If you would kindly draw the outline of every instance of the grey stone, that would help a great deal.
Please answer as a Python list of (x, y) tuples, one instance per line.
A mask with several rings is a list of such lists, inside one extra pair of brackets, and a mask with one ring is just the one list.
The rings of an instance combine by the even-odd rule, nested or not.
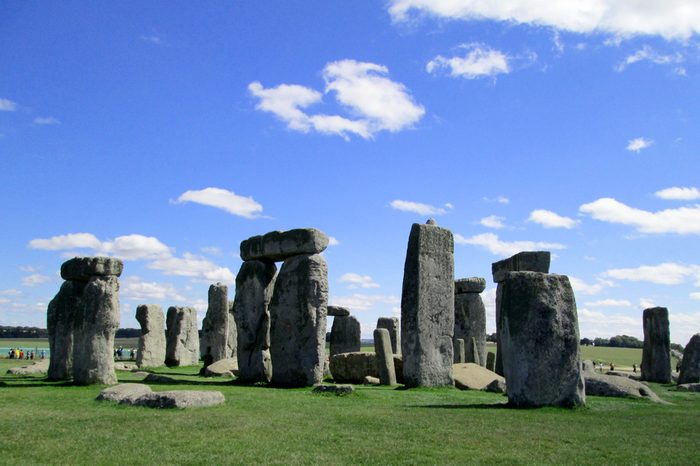
[(270, 330), (270, 347), (273, 364), (272, 383), (279, 386), (311, 386), (320, 383), (323, 377), (323, 368), (325, 357), (325, 343), (328, 294), (328, 274), (326, 261), (320, 254), (292, 256), (284, 262), (277, 278), (270, 306), (271, 325)]
[(453, 368), (455, 387), (461, 390), (483, 390), (495, 380), (505, 381), (503, 377), (474, 363), (465, 363), (463, 364), (455, 364)]
[(360, 322), (353, 316), (348, 316), (340, 317), (334, 317), (330, 338), (330, 356), (341, 353), (354, 352), (360, 351), (361, 347), (361, 329)]
[(128, 403), (137, 406), (141, 406), (155, 408), (176, 408), (180, 409), (198, 407), (205, 407), (219, 405), (225, 403), (225, 397), (221, 392), (215, 391), (204, 391), (180, 390), (178, 391), (171, 391), (153, 392), (140, 397), (133, 401)]
[(470, 350), (466, 356), (467, 362), (471, 362), (481, 366), (481, 361), (479, 355), (479, 349), (475, 338), (473, 336), (471, 339), (471, 345), (469, 345)]
[(199, 338), (197, 324), (197, 317), (196, 310), (191, 307), (173, 307), (168, 308), (166, 319), (167, 328), (166, 353), (165, 364), (170, 367), (185, 366), (195, 365), (199, 363)]
[(495, 364), (496, 356), (494, 352), (489, 352), (487, 353), (486, 364), (486, 368), (491, 371), (496, 372), (495, 369)]
[(696, 392), (700, 392), (700, 383), (689, 383), (685, 384), (681, 384), (677, 386), (677, 390), (681, 391)]
[(350, 312), (348, 308), (339, 306), (335, 306), (329, 305), (328, 308), (328, 316), (338, 317), (342, 317), (349, 316)]
[[(455, 294), (454, 299), (454, 342), (458, 339), (463, 339), (466, 345), (465, 350), (465, 362), (485, 362), (486, 352), (486, 310), (481, 296), (477, 293), (466, 293), (462, 294)], [(475, 355), (472, 339), (476, 341), (476, 353)]]
[(676, 359), (680, 362), (682, 362), (683, 357), (683, 353), (677, 350), (672, 348), (670, 352), (671, 353), (671, 357)]
[(464, 278), (455, 280), (455, 294), (472, 293), (480, 293), (484, 291), (486, 286), (486, 280), (481, 277), (472, 277), (468, 278)]
[(404, 269), (401, 309), (401, 343), (403, 358), (403, 376), (405, 384), (410, 387), (452, 386), (453, 343), (454, 321), (454, 262), (453, 258), (454, 244), (452, 232), (434, 225), (413, 224), (409, 238)]
[(42, 374), (47, 372), (49, 367), (49, 359), (45, 359), (25, 366), (11, 368), (7, 370), (7, 374), (18, 375), (24, 376)]
[(590, 360), (586, 360), (582, 361), (582, 371), (586, 373), (589, 372), (595, 372), (595, 364)]
[(126, 371), (131, 372), (135, 370), (137, 370), (137, 365), (132, 363), (119, 362), (115, 362), (114, 365), (114, 369), (120, 371)]
[(661, 307), (648, 308), (644, 310), (643, 316), (644, 341), (641, 366), (641, 380), (663, 383), (671, 383), (670, 338), (668, 314), (668, 309)]
[(376, 377), (370, 376), (369, 375), (364, 378), (363, 384), (366, 385), (380, 385), (381, 383), (380, 379)]
[(165, 317), (162, 308), (158, 305), (153, 304), (149, 305), (144, 304), (137, 307), (136, 318), (141, 327), (141, 335), (139, 339), (136, 362), (137, 366), (141, 368), (158, 367), (164, 365), (165, 361), (166, 346), (165, 329)]
[(382, 385), (396, 385), (396, 377), (393, 357), (393, 353), (391, 349), (391, 341), (389, 331), (383, 328), (376, 328), (373, 333), (376, 357), (375, 362), (379, 376), (380, 381)]
[(465, 342), (463, 338), (455, 338), (454, 351), (454, 364), (461, 364), (466, 363), (466, 347)]
[(353, 352), (351, 353), (342, 353), (334, 355), (330, 359), (330, 369), (333, 379), (337, 383), (356, 383), (361, 384), (366, 376), (378, 377), (378, 373), (376, 361), (376, 354), (373, 352)]
[(395, 354), (393, 355), (396, 378), (398, 384), (404, 384), (403, 373), (403, 364), (402, 355), (400, 354)]
[(151, 394), (152, 392), (151, 388), (147, 385), (139, 383), (123, 383), (102, 390), (95, 400), (104, 401), (132, 403), (142, 396)]
[(485, 387), (483, 391), (496, 393), (505, 394), (507, 390), (505, 379), (501, 378), (494, 380)]
[(150, 373), (142, 380), (145, 382), (158, 383), (171, 384), (180, 382), (176, 379), (171, 377)]
[(75, 314), (82, 309), (82, 297), (85, 283), (80, 282), (66, 281), (62, 285), (58, 293), (49, 304), (47, 310), (47, 328), (51, 358), (47, 375), (49, 380), (69, 380), (72, 376), (74, 336), (74, 326)]
[(351, 394), (354, 392), (354, 388), (350, 385), (318, 385), (313, 388), (313, 393), (318, 394), (333, 394), (339, 396), (343, 396)]
[(499, 285), (502, 290), (501, 299), (501, 337), (504, 374), (507, 381), (509, 403), (515, 406), (560, 406), (569, 407), (585, 404), (584, 380), (580, 362), (579, 335), (575, 298), (568, 277), (535, 272), (510, 272)]
[(120, 259), (108, 257), (75, 257), (63, 263), (61, 267), (61, 277), (65, 280), (72, 280), (86, 282), (93, 276), (114, 276), (119, 277), (123, 270), (123, 263)]
[(600, 374), (590, 371), (584, 371), (586, 395), (593, 396), (618, 397), (624, 397), (645, 398), (658, 403), (663, 402), (649, 387), (644, 384), (626, 377)]
[(228, 358), (219, 360), (207, 366), (205, 370), (205, 375), (210, 377), (215, 376), (223, 376), (234, 373), (238, 372), (238, 363), (237, 358)]
[(239, 380), (246, 382), (270, 382), (272, 375), (272, 366), (270, 354), (270, 319), (269, 306), (273, 291), (277, 269), (274, 263), (258, 261), (248, 261), (243, 263), (236, 277), (236, 291), (234, 305), (234, 312), (237, 330), (237, 355), (239, 371)]
[(311, 255), (320, 253), (325, 250), (329, 242), (328, 236), (319, 230), (311, 228), (283, 231), (273, 231), (261, 236), (255, 236), (241, 242), (240, 249), (241, 259), (245, 261), (254, 260), (283, 261), (291, 257), (299, 255)]
[(398, 317), (378, 317), (376, 328), (384, 328), (388, 330), (391, 340), (392, 353), (396, 354), (401, 354), (400, 324)]
[(678, 380), (678, 384), (696, 383), (700, 383), (700, 333), (699, 333), (692, 336), (684, 350)]
[(227, 358), (237, 358), (237, 328), (235, 318), (235, 312), (234, 301), (229, 301), (228, 316), (227, 322), (228, 330), (227, 337), (226, 350)]
[(96, 275), (90, 278), (83, 291), (82, 306), (75, 315), (74, 328), (73, 364), (72, 372), (74, 382), (78, 384), (117, 384), (117, 379), (114, 367), (114, 359), (113, 352), (115, 335), (120, 323), (120, 309), (118, 296), (119, 284), (117, 276), (113, 275), (100, 276)]
[(200, 339), (200, 355), (204, 358), (210, 354), (212, 363), (213, 362), (230, 357), (228, 343), (229, 345), (229, 321), (228, 288), (225, 284), (217, 283), (210, 286), (208, 292), (208, 306), (206, 314), (202, 322), (202, 335)]
[(508, 272), (521, 271), (528, 271), (545, 273), (549, 273), (551, 254), (547, 251), (524, 251), (516, 254), (506, 259), (493, 263), (492, 266), (493, 281), (498, 283), (504, 280)]

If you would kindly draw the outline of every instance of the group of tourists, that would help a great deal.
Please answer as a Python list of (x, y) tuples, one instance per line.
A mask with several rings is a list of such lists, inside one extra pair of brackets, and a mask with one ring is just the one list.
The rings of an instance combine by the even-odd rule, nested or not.
[[(8, 359), (29, 360), (34, 360), (36, 356), (35, 350), (31, 350), (26, 352), (20, 348), (11, 348), (8, 353)], [(46, 354), (44, 349), (42, 349), (39, 354), (40, 359), (45, 359)]]
[(137, 351), (133, 348), (129, 350), (126, 349), (121, 346), (118, 346), (120, 347), (114, 349), (114, 358), (118, 360), (123, 360), (128, 353), (128, 357), (131, 361), (136, 360), (136, 355)]

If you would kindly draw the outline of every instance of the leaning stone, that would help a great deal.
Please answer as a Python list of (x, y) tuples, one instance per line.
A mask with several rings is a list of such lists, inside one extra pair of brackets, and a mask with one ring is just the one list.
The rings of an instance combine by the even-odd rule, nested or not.
[(510, 272), (500, 285), (502, 289), (501, 302), (501, 337), (504, 373), (508, 386), (507, 395), (511, 404), (515, 406), (558, 406), (571, 407), (585, 404), (584, 382), (580, 361), (579, 336), (576, 306), (573, 291), (567, 276), (533, 272)]
[(361, 347), (361, 328), (360, 323), (355, 316), (350, 316), (340, 317), (334, 317), (330, 338), (330, 355), (332, 356), (339, 353), (356, 352), (360, 351)]
[(486, 286), (486, 280), (481, 277), (472, 277), (468, 278), (464, 278), (455, 280), (455, 294), (472, 293), (480, 293), (484, 291)]
[(285, 231), (273, 231), (261, 236), (255, 236), (241, 242), (240, 249), (240, 256), (243, 261), (254, 260), (283, 261), (291, 257), (299, 255), (311, 255), (320, 253), (325, 250), (329, 242), (329, 237), (322, 231), (312, 228), (296, 229)]
[(326, 320), (328, 296), (328, 273), (326, 261), (320, 254), (297, 256), (287, 259), (281, 267), (275, 286), (270, 306), (270, 348), (273, 364), (272, 383), (279, 386), (312, 386), (322, 382), (325, 353)]
[(585, 383), (585, 391), (587, 396), (624, 397), (645, 398), (657, 403), (663, 402), (649, 387), (644, 384), (626, 377), (600, 374), (594, 372), (584, 371)]
[(145, 305), (146, 304), (137, 306), (136, 319), (141, 327), (141, 335), (139, 339), (136, 363), (139, 368), (159, 367), (164, 365), (166, 349), (165, 326), (165, 318), (162, 308), (158, 305), (153, 304)]
[(681, 384), (677, 386), (677, 390), (681, 391), (696, 392), (700, 392), (700, 383), (689, 383), (685, 384)]
[(364, 378), (363, 384), (366, 385), (380, 385), (381, 383), (380, 379), (376, 377), (370, 376), (369, 375)]
[(518, 253), (506, 259), (493, 263), (492, 266), (493, 281), (497, 283), (501, 282), (505, 279), (508, 272), (523, 271), (528, 271), (545, 273), (549, 272), (551, 254), (547, 251), (527, 251)]
[(223, 376), (229, 373), (233, 373), (234, 371), (238, 371), (238, 363), (237, 358), (228, 358), (219, 360), (209, 365), (205, 369), (205, 375), (210, 377), (215, 376)]
[(670, 338), (668, 314), (668, 309), (661, 307), (644, 309), (643, 316), (644, 340), (641, 367), (641, 379), (647, 381), (663, 383), (671, 383)]
[(400, 323), (398, 317), (378, 317), (376, 328), (384, 328), (388, 330), (390, 335), (392, 351), (395, 354), (400, 354), (401, 352), (400, 327)]
[(123, 263), (120, 259), (108, 257), (76, 257), (63, 263), (61, 267), (61, 277), (65, 280), (72, 280), (86, 282), (93, 276), (114, 276), (119, 277), (123, 269)]
[(167, 312), (166, 322), (167, 326), (166, 355), (165, 364), (170, 367), (185, 366), (195, 365), (199, 363), (199, 338), (197, 326), (197, 317), (196, 310), (191, 307), (170, 307)]
[(454, 364), (461, 364), (466, 363), (466, 353), (465, 340), (462, 338), (456, 338), (454, 348)]
[(678, 380), (678, 384), (696, 383), (700, 382), (700, 333), (699, 333), (692, 336), (684, 350)]
[(486, 361), (486, 365), (485, 367), (489, 370), (495, 372), (495, 361), (496, 357), (494, 352), (488, 352), (487, 355)]
[(225, 400), (223, 393), (216, 391), (198, 391), (182, 390), (180, 391), (171, 391), (155, 392), (143, 396), (137, 399), (132, 403), (127, 403), (138, 406), (142, 406), (154, 408), (178, 408), (180, 409), (198, 407), (205, 407), (223, 404)]
[(455, 382), (455, 387), (461, 390), (484, 390), (488, 385), (497, 380), (504, 382), (504, 378), (474, 363), (465, 363), (463, 364), (456, 364), (453, 366), (453, 370)]
[(131, 404), (140, 397), (153, 393), (151, 389), (148, 385), (137, 383), (123, 383), (102, 390), (96, 399), (98, 401), (102, 401), (123, 402)]
[(211, 361), (213, 362), (230, 357), (228, 353), (227, 345), (229, 338), (229, 328), (228, 321), (229, 317), (228, 294), (228, 288), (225, 284), (217, 283), (210, 286), (208, 292), (208, 307), (205, 317), (202, 322), (202, 329), (200, 341), (200, 354), (202, 358), (211, 356)]
[(234, 305), (234, 312), (237, 330), (237, 355), (239, 371), (239, 379), (247, 383), (260, 382), (269, 382), (272, 375), (272, 367), (270, 355), (270, 323), (269, 304), (272, 297), (277, 269), (274, 263), (258, 261), (248, 261), (243, 263), (236, 277), (236, 289)]
[(366, 376), (378, 377), (378, 373), (376, 363), (376, 354), (372, 352), (354, 352), (352, 353), (341, 353), (335, 355), (330, 358), (330, 369), (333, 379), (337, 383), (356, 383), (361, 384)]
[(382, 328), (374, 329), (373, 337), (376, 357), (375, 362), (379, 376), (380, 381), (382, 385), (396, 385), (396, 377), (390, 338), (388, 330)]
[(452, 377), (454, 317), (454, 262), (453, 257), (454, 243), (452, 231), (431, 224), (413, 224), (409, 238), (404, 269), (401, 309), (401, 343), (403, 358), (403, 375), (405, 384), (409, 387), (417, 387), (452, 386), (454, 382)]
[(31, 375), (42, 374), (47, 372), (49, 367), (49, 362), (48, 358), (43, 360), (39, 361), (32, 364), (19, 367), (11, 368), (7, 370), (7, 374), (18, 375), (24, 376)]
[(343, 396), (351, 394), (354, 392), (354, 388), (350, 385), (318, 385), (313, 388), (313, 393), (318, 394), (334, 394), (338, 396)]
[[(462, 294), (455, 294), (454, 299), (455, 318), (454, 329), (454, 337), (455, 344), (457, 339), (463, 339), (465, 343), (465, 362), (477, 362), (478, 364), (485, 363), (486, 341), (486, 310), (481, 296), (477, 293), (466, 293)], [(476, 344), (476, 352), (471, 340), (474, 339)]]
[(329, 305), (328, 308), (328, 316), (338, 317), (342, 317), (349, 316), (350, 312), (348, 308), (339, 306), (333, 306)]
[(74, 336), (74, 323), (76, 314), (83, 308), (82, 299), (85, 283), (70, 281), (66, 281), (62, 285), (58, 293), (48, 305), (47, 314), (47, 329), (50, 352), (50, 361), (47, 375), (49, 380), (69, 380), (72, 376)]

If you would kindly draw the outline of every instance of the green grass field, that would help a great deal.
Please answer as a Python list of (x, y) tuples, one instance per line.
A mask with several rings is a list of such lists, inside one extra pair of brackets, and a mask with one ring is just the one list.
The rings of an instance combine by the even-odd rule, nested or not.
[[(183, 410), (155, 410), (94, 401), (102, 387), (47, 382), (41, 377), (17, 377), (4, 374), (18, 362), (2, 359), (0, 367), (0, 464), (397, 464), (461, 464), (468, 463), (523, 464), (697, 464), (700, 457), (700, 394), (677, 392), (670, 386), (651, 384), (652, 388), (671, 405), (660, 405), (641, 400), (589, 397), (587, 407), (571, 410), (554, 408), (532, 409), (512, 409), (505, 407), (506, 398), (502, 395), (446, 389), (403, 389), (357, 386), (356, 393), (346, 397), (312, 394), (310, 389), (278, 389), (256, 386), (239, 386), (233, 382), (197, 377), (198, 367), (155, 370), (178, 379), (176, 384), (150, 384), (154, 390), (221, 390), (227, 403), (218, 407)], [(137, 382), (141, 378), (129, 372), (118, 372), (120, 382)]]

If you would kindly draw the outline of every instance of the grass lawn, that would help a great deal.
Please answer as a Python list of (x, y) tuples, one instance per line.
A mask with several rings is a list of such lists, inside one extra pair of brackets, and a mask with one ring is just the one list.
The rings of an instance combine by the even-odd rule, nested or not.
[[(42, 378), (5, 376), (6, 368), (16, 365), (16, 361), (0, 360), (0, 429), (0, 461), (4, 464), (255, 464), (461, 464), (465, 463), (638, 464), (697, 464), (700, 457), (700, 394), (677, 392), (671, 387), (652, 383), (652, 389), (673, 405), (660, 405), (640, 400), (588, 397), (588, 407), (572, 410), (552, 408), (522, 410), (506, 408), (504, 395), (443, 389), (399, 389), (357, 386), (356, 393), (346, 397), (312, 394), (310, 389), (281, 389), (237, 385), (231, 382), (197, 377), (198, 367), (172, 369), (162, 368), (154, 372), (175, 377), (177, 384), (150, 384), (154, 390), (179, 389), (221, 390), (227, 398), (224, 406), (187, 410), (155, 410), (94, 401), (102, 386), (83, 387), (47, 382)], [(139, 377), (127, 372), (117, 372), (121, 382), (138, 381)]]

